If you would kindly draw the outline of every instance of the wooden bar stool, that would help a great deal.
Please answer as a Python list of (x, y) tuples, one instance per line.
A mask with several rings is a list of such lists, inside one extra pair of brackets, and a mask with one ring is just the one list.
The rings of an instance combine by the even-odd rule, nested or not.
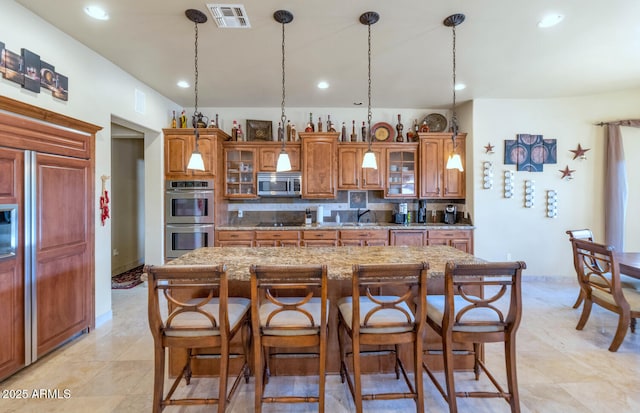
[[(154, 380), (153, 413), (161, 412), (168, 405), (191, 405), (218, 404), (218, 412), (223, 412), (243, 377), (248, 383), (249, 375), (248, 361), (249, 317), (250, 301), (246, 298), (228, 297), (228, 282), (225, 268), (222, 264), (217, 266), (201, 265), (174, 265), (158, 266), (146, 265), (144, 271), (148, 274), (149, 290), (148, 312), (150, 329), (154, 339)], [(219, 356), (219, 390), (217, 398), (191, 398), (175, 399), (173, 396), (183, 376), (189, 386), (191, 379), (191, 359), (212, 356), (204, 353), (205, 349), (209, 353), (212, 349), (217, 350), (215, 356)], [(165, 397), (164, 391), (166, 350), (171, 348), (186, 349), (186, 364)], [(230, 357), (242, 357), (243, 363), (228, 395), (227, 388)], [(238, 332), (242, 332), (243, 354), (230, 354), (230, 343)], [(161, 311), (160, 302), (166, 300), (169, 311)]]
[[(338, 334), (341, 362), (340, 374), (343, 382), (346, 379), (358, 413), (363, 412), (363, 400), (413, 399), (416, 404), (416, 411), (420, 413), (424, 411), (423, 383), (421, 366), (424, 322), (426, 315), (426, 280), (428, 263), (414, 264), (362, 265), (354, 265), (352, 279), (352, 296), (341, 298), (338, 303)], [(373, 394), (362, 394), (361, 356), (369, 355), (378, 356), (382, 354), (393, 354), (395, 359), (395, 372), (398, 380), (401, 372), (408, 387), (408, 392), (384, 392)], [(414, 382), (412, 383), (399, 356), (399, 348), (400, 344), (413, 344), (413, 360)], [(347, 338), (351, 340), (352, 374), (347, 365)], [(382, 346), (382, 350), (364, 351), (360, 346)]]
[[(327, 265), (280, 265), (272, 266), (252, 265), (250, 269), (251, 277), (251, 308), (254, 352), (255, 400), (255, 412), (260, 413), (263, 403), (318, 403), (318, 412), (323, 413), (325, 405), (325, 390), (328, 306), (327, 295)], [(265, 389), (270, 373), (269, 363), (272, 356), (291, 357), (297, 355), (291, 353), (272, 355), (271, 348), (307, 348), (317, 346), (319, 390), (317, 394), (309, 395), (296, 395), (265, 397)], [(315, 353), (302, 353), (306, 355)]]
[[(450, 412), (457, 412), (457, 397), (503, 398), (509, 403), (512, 412), (520, 412), (516, 367), (516, 332), (520, 322), (522, 310), (521, 286), (521, 273), (526, 267), (524, 262), (489, 263), (485, 264), (457, 264), (448, 261), (445, 270), (445, 295), (428, 295), (427, 302), (427, 322), (442, 339), (442, 348), (447, 391), (445, 392), (430, 369), (423, 362), (423, 367), (439, 391), (448, 403)], [(483, 370), (498, 392), (476, 391), (456, 392), (453, 367), (453, 343), (472, 343), (475, 363), (474, 367), (475, 379), (479, 379), (480, 372)], [(481, 344), (504, 341), (505, 360), (508, 391), (504, 390), (487, 368), (481, 357)]]

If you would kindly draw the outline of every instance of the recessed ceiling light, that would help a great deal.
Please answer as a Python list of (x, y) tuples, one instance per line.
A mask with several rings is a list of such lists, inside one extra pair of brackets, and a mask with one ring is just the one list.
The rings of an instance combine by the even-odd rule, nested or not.
[(98, 6), (89, 6), (84, 8), (84, 10), (86, 14), (95, 19), (100, 20), (108, 20), (109, 16), (107, 12), (102, 8)]
[(190, 86), (190, 85), (187, 81), (181, 80), (177, 82), (177, 86), (181, 88), (189, 88)]
[(328, 82), (324, 81), (320, 81), (317, 86), (320, 89), (325, 89), (329, 88), (329, 86)]
[(564, 18), (564, 16), (560, 14), (551, 14), (546, 16), (541, 20), (537, 24), (539, 28), (548, 28), (556, 25), (560, 23)]
[(466, 88), (466, 85), (462, 83), (457, 83), (455, 86), (455, 90), (457, 91), (462, 90)]

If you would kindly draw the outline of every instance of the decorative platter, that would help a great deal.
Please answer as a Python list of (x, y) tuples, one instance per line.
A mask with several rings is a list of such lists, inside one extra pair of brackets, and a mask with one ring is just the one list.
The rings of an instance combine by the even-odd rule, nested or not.
[(426, 123), (429, 127), (429, 132), (442, 132), (446, 130), (447, 125), (447, 121), (446, 117), (441, 114), (437, 113), (431, 113), (424, 118), (423, 123)]
[(393, 141), (395, 137), (396, 132), (390, 124), (386, 122), (378, 122), (372, 126), (371, 131), (372, 136), (378, 141)]

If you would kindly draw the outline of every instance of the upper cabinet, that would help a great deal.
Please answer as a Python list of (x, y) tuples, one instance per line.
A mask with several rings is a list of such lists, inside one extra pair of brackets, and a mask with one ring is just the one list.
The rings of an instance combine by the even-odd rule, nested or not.
[[(277, 161), (282, 148), (282, 143), (266, 143), (264, 144), (259, 144), (258, 149), (258, 172), (276, 172)], [(301, 143), (286, 143), (285, 150), (289, 156), (291, 164), (292, 171), (300, 171), (300, 159)]]
[[(453, 199), (465, 197), (465, 171), (461, 172), (457, 169), (447, 170), (446, 165), (448, 157), (453, 152), (453, 144), (450, 133), (420, 133), (420, 194), (420, 198), (440, 198)], [(463, 168), (466, 169), (465, 162), (465, 148), (466, 134), (459, 134), (456, 138), (456, 146), (455, 151), (461, 156), (462, 160)]]
[(225, 178), (224, 182), (225, 188), (224, 196), (230, 198), (257, 198), (256, 173), (256, 157), (257, 147), (247, 146), (224, 145), (224, 152)]
[(191, 154), (195, 148), (195, 129), (164, 129), (165, 173), (165, 179), (178, 179), (213, 178), (215, 174), (215, 168), (217, 156), (216, 147), (217, 138), (224, 140), (230, 138), (224, 132), (216, 128), (204, 128), (199, 130), (198, 148), (203, 158), (205, 169), (204, 171), (187, 170), (187, 167)]
[(337, 179), (336, 175), (337, 169), (337, 145), (339, 133), (332, 132), (316, 133), (300, 132), (299, 135), (302, 140), (302, 198), (325, 199), (332, 199), (337, 197)]
[(406, 143), (402, 144), (397, 144), (389, 145), (386, 150), (386, 171), (387, 175), (386, 180), (385, 198), (417, 198), (418, 172), (418, 145), (414, 143)]
[(384, 189), (385, 154), (384, 149), (378, 145), (373, 145), (372, 150), (376, 157), (378, 169), (361, 168), (363, 158), (365, 153), (368, 149), (368, 144), (364, 143), (338, 143), (338, 190), (352, 190), (356, 189), (369, 190), (380, 190)]

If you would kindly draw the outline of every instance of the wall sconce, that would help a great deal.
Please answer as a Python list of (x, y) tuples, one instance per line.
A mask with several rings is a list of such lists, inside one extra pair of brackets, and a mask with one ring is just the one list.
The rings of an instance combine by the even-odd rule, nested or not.
[(505, 170), (507, 171), (504, 171), (504, 198), (512, 198), (513, 194), (514, 174), (514, 172), (509, 170)]
[(484, 161), (483, 164), (483, 173), (482, 171), (483, 179), (483, 188), (486, 189), (491, 189), (493, 186), (493, 171), (492, 162), (488, 161)]
[(558, 217), (557, 216), (557, 192), (554, 190), (547, 190), (547, 217), (552, 218)]
[(533, 208), (535, 199), (535, 181), (531, 180), (525, 180), (525, 199), (524, 206), (527, 208)]

